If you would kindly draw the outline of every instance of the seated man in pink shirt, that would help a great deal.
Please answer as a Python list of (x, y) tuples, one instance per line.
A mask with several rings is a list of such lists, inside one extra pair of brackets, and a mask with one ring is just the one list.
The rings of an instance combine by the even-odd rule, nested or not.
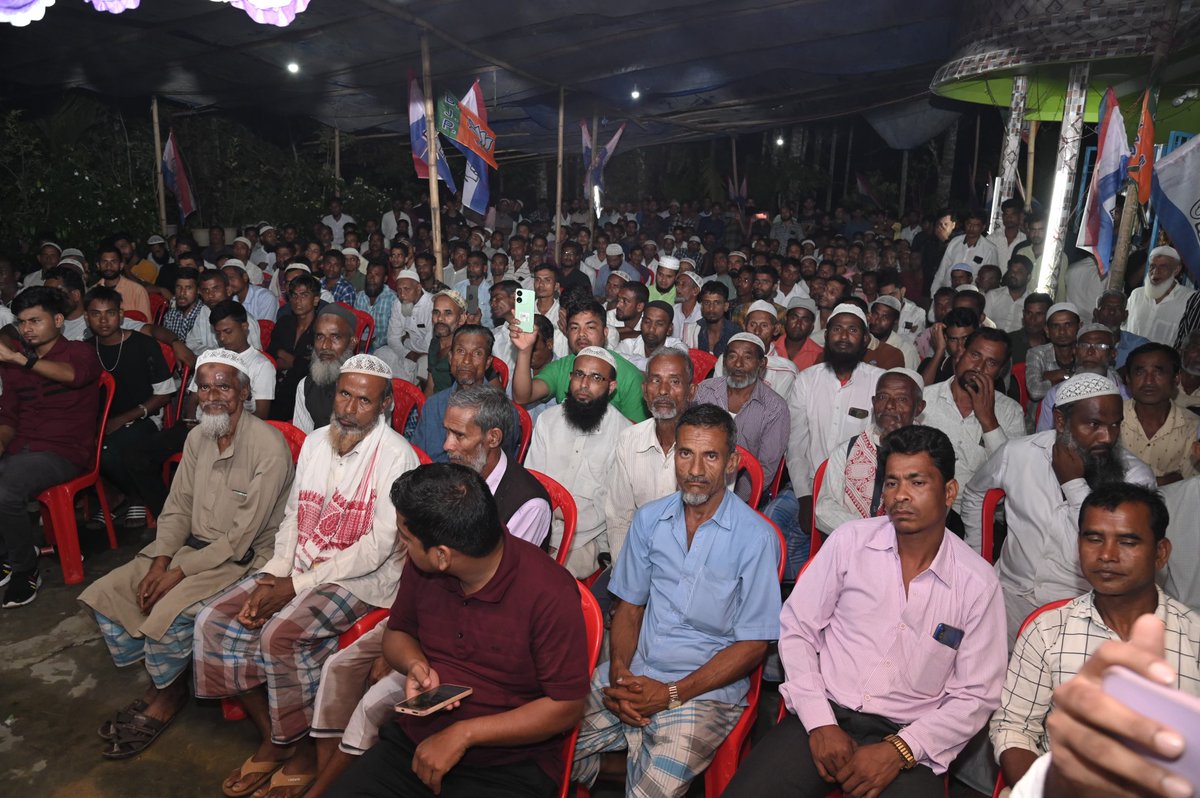
[(946, 516), (957, 495), (952, 444), (941, 430), (916, 425), (900, 428), (883, 438), (880, 455), (885, 471), (882, 500), (888, 516), (849, 522), (827, 541), (802, 574), (781, 613), (779, 652), (788, 678), (779, 689), (789, 714), (753, 749), (724, 794), (725, 798), (771, 795), (823, 798), (836, 786), (845, 794), (892, 798), (924, 798), (943, 794), (942, 774), (998, 706), (1006, 670), (1005, 617), (999, 583), (990, 565), (945, 528)]

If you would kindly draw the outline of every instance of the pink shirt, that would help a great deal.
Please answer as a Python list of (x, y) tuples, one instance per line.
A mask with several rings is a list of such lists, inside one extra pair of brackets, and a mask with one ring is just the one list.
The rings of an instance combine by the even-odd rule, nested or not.
[[(999, 705), (1007, 664), (1005, 611), (999, 583), (991, 566), (949, 531), (931, 565), (911, 581), (906, 597), (894, 529), (886, 517), (847, 522), (829, 537), (803, 572), (782, 611), (779, 650), (788, 677), (780, 689), (789, 710), (798, 716), (807, 730), (836, 723), (830, 701), (852, 710), (883, 716), (895, 722), (917, 760), (940, 775)], [(957, 650), (933, 639), (934, 632), (941, 623), (964, 632)]]

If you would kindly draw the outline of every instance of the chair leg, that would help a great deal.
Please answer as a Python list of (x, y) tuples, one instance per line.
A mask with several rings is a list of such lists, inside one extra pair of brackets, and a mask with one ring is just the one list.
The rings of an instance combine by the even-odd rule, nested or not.
[(103, 514), (110, 549), (116, 549), (118, 546), (112, 515), (108, 499), (104, 487), (98, 482), (95, 488)]
[(48, 503), (48, 507), (54, 532), (55, 543), (65, 583), (69, 585), (81, 583), (84, 579), (83, 566), (77, 524), (75, 516), (73, 497), (64, 493), (54, 493)]

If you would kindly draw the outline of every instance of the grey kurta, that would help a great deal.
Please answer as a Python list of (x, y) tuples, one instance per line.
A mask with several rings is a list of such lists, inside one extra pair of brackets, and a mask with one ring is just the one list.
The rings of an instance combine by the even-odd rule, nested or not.
[[(272, 555), (276, 531), (282, 519), (294, 472), (290, 451), (282, 435), (265, 422), (248, 413), (241, 414), (230, 445), (222, 454), (215, 440), (197, 432), (188, 435), (181, 462), (158, 525), (156, 540), (139, 552), (134, 560), (102, 577), (83, 591), (78, 599), (122, 626), (132, 635), (159, 639), (181, 612), (194, 603), (213, 596), (262, 566)], [(170, 567), (180, 567), (186, 576), (145, 615), (137, 606), (136, 589), (158, 556), (172, 557)], [(197, 550), (185, 545), (190, 534), (210, 545)], [(252, 547), (254, 559), (245, 565), (236, 564)]]

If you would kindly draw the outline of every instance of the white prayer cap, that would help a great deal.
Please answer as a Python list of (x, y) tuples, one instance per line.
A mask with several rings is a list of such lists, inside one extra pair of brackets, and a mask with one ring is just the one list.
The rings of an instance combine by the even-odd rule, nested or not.
[(1091, 322), (1081, 326), (1077, 334), (1076, 339), (1078, 341), (1085, 335), (1096, 332), (1102, 332), (1107, 334), (1111, 337), (1115, 339), (1115, 335), (1112, 329), (1105, 325), (1095, 322)]
[(694, 271), (685, 271), (680, 274), (680, 279), (686, 278), (691, 280), (696, 286), (698, 288), (702, 287), (705, 281), (699, 274)]
[(834, 308), (829, 317), (829, 322), (831, 322), (834, 316), (841, 314), (849, 314), (854, 316), (861, 320), (866, 328), (868, 323), (866, 315), (861, 308), (856, 305), (849, 303), (841, 303)]
[(966, 263), (955, 263), (951, 268), (951, 272), (957, 271), (961, 271), (969, 273), (974, 275), (974, 271), (970, 265)]
[(147, 239), (147, 245), (166, 244), (166, 240), (162, 236), (158, 235), (153, 235)]
[(61, 254), (63, 250), (60, 245), (52, 241), (45, 241), (38, 246), (38, 250), (47, 246), (52, 247), (58, 251)]
[(227, 258), (221, 268), (226, 268), (233, 267), (242, 270), (243, 272), (247, 272), (247, 268), (245, 263), (239, 259), (235, 258)]
[(1058, 386), (1055, 401), (1056, 406), (1061, 406), (1084, 399), (1106, 396), (1121, 396), (1117, 387), (1108, 377), (1089, 373), (1080, 373), (1069, 378)]
[(1061, 302), (1053, 304), (1047, 311), (1045, 317), (1048, 321), (1056, 312), (1064, 311), (1071, 313), (1078, 319), (1082, 318), (1079, 310), (1075, 304), (1071, 302)]
[(667, 233), (662, 236), (663, 240), (665, 241), (669, 239), (673, 242), (677, 241), (675, 237), (672, 233)]
[(77, 269), (82, 274), (84, 267), (80, 261), (72, 257), (67, 257), (60, 260), (57, 265), (60, 267), (65, 266), (71, 266)]
[(971, 283), (967, 283), (956, 287), (955, 290), (958, 293), (972, 292), (982, 294), (978, 287)]
[(249, 369), (238, 353), (222, 348), (214, 348), (206, 351), (197, 358), (196, 365), (197, 373), (203, 365), (210, 364), (229, 366), (250, 377)]
[(64, 257), (74, 257), (82, 260), (84, 256), (81, 250), (72, 247), (62, 250), (61, 255)]
[(700, 236), (692, 235), (687, 239), (689, 243), (693, 242), (698, 243), (702, 243)]
[(686, 263), (691, 264), (694, 270), (696, 264), (693, 259), (685, 257), (680, 259), (679, 260), (680, 265)]
[(815, 248), (816, 244), (815, 241), (811, 239), (805, 239), (800, 242), (801, 247), (807, 244), (812, 244)]
[(778, 319), (778, 311), (773, 303), (762, 300), (757, 300), (751, 303), (747, 311), (747, 316), (752, 313), (761, 311), (769, 313), (772, 317)]
[(606, 256), (624, 256), (624, 251), (620, 244), (616, 243), (610, 243), (606, 248), (605, 252)]
[(395, 279), (397, 281), (405, 279), (409, 279), (420, 284), (420, 276), (414, 269), (404, 269), (399, 272)]
[(680, 267), (680, 260), (672, 256), (665, 255), (659, 258), (658, 264), (660, 268), (664, 268), (673, 271), (678, 271)]
[(886, 294), (877, 297), (871, 304), (872, 309), (877, 304), (884, 305), (898, 312), (900, 312), (902, 308), (900, 301), (894, 297)]
[(247, 238), (243, 236), (239, 236), (234, 239), (232, 243), (238, 243), (240, 242), (251, 248), (255, 245)]
[(595, 346), (588, 346), (579, 351), (576, 355), (576, 360), (581, 357), (592, 357), (601, 360), (609, 365), (614, 369), (616, 368), (616, 361), (612, 354), (604, 348)]
[(734, 250), (728, 254), (728, 258), (739, 257), (745, 262), (748, 259), (745, 253), (739, 250)]
[(813, 263), (817, 263), (817, 259), (812, 255), (805, 255), (800, 258), (800, 262), (808, 261), (812, 261)]
[(340, 250), (343, 256), (352, 256), (357, 258), (361, 258), (361, 253), (356, 249), (352, 247), (346, 247)]
[(311, 268), (306, 264), (298, 262), (287, 264), (284, 270), (284, 274), (291, 271), (296, 270), (302, 271), (305, 273), (311, 274)]
[(611, 272), (606, 279), (617, 278), (622, 282), (627, 282), (630, 278), (623, 271), (617, 270)]
[(809, 311), (815, 318), (818, 313), (818, 308), (814, 300), (809, 297), (797, 296), (789, 300), (787, 307), (788, 311), (795, 309), (803, 309)]
[(880, 375), (880, 379), (889, 374), (894, 374), (904, 376), (912, 380), (916, 385), (919, 390), (923, 390), (925, 386), (924, 381), (920, 374), (913, 370), (903, 367), (895, 367), (885, 371), (883, 375)]
[(643, 247), (648, 246), (652, 246), (657, 252), (658, 244), (653, 240), (646, 240), (642, 245)]
[(268, 231), (272, 231), (276, 229), (273, 225), (269, 224), (261, 224), (258, 230), (260, 236), (264, 234)]
[(1155, 257), (1164, 256), (1177, 261), (1181, 260), (1180, 256), (1177, 250), (1173, 247), (1164, 245), (1154, 248), (1149, 254), (1147, 262), (1152, 262)]
[(746, 332), (740, 332), (730, 337), (726, 348), (728, 352), (728, 344), (739, 341), (755, 344), (765, 355), (766, 347), (762, 340), (756, 335)]
[(445, 289), (437, 292), (434, 296), (435, 300), (438, 297), (445, 297), (449, 299), (462, 310), (466, 309), (467, 305), (466, 301), (459, 292), (450, 289)]
[(361, 374), (379, 377), (390, 380), (392, 376), (391, 368), (386, 362), (375, 356), (367, 354), (357, 354), (348, 359), (340, 368), (339, 374)]

